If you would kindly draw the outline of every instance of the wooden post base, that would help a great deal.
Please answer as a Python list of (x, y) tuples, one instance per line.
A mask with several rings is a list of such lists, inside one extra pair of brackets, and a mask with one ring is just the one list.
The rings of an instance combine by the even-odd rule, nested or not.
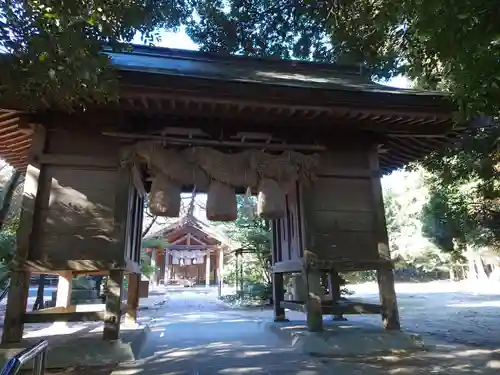
[(29, 287), (30, 273), (26, 271), (16, 271), (11, 273), (11, 282), (8, 294), (7, 307), (4, 320), (4, 324), (2, 336), (2, 344), (17, 343), (21, 342), (23, 336), (24, 326), (24, 316), (26, 312), (28, 293)]
[(273, 289), (273, 297), (274, 319), (275, 322), (283, 322), (287, 321), (285, 313), (285, 309), (281, 307), (281, 303), (284, 299), (284, 282), (282, 273), (274, 273), (272, 277), (273, 277), (272, 283)]
[(117, 340), (119, 337), (121, 314), (121, 304), (123, 289), (123, 284), (124, 272), (120, 270), (112, 270), (109, 275), (108, 282), (108, 293), (106, 301), (106, 307), (104, 323), (103, 338), (105, 340)]
[(323, 331), (323, 320), (321, 300), (322, 291), (321, 280), (321, 272), (314, 270), (310, 270), (307, 272), (303, 272), (302, 274), (305, 279), (304, 281), (308, 288), (308, 294), (306, 303), (307, 319), (308, 332), (319, 332)]
[(139, 287), (141, 274), (129, 274), (128, 277), (127, 303), (127, 311), (125, 317), (125, 324), (135, 324), (137, 321), (137, 312), (139, 304)]
[(379, 287), (380, 300), (382, 307), (381, 309), (383, 328), (387, 330), (401, 330), (400, 323), (395, 289), (394, 274), (392, 269), (381, 269), (377, 271), (377, 279)]

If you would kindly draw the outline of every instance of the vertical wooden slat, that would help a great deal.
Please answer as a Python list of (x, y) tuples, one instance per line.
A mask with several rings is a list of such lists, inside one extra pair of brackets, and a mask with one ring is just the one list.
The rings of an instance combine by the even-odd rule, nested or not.
[(129, 224), (131, 220), (130, 214), (131, 174), (128, 166), (120, 166), (117, 172), (117, 176), (115, 188), (114, 209), (114, 228), (115, 234), (114, 236), (117, 240), (115, 253), (120, 254), (120, 262), (119, 267), (125, 267), (126, 263), (127, 249), (129, 245), (128, 241), (130, 233), (129, 228)]
[[(387, 268), (377, 269), (377, 279), (379, 287), (379, 293), (382, 307), (381, 312), (383, 325), (384, 329), (391, 330), (399, 330), (400, 326), (399, 315), (395, 287), (394, 274), (392, 269)], [(374, 225), (379, 257), (381, 259), (391, 261), (389, 246), (389, 242), (386, 224), (384, 203), (380, 176), (372, 176), (372, 186), (374, 203), (375, 221)], [(370, 170), (375, 171), (380, 171), (379, 166), (378, 147), (373, 147), (370, 153)]]
[(47, 197), (47, 188), (50, 195), (50, 181), (48, 186), (43, 186), (45, 181), (41, 167), (36, 161), (37, 157), (43, 153), (46, 142), (46, 133), (44, 128), (40, 126), (35, 129), (33, 136), (32, 143), (28, 156), (28, 165), (26, 170), (26, 174), (23, 191), (22, 206), (19, 228), (17, 234), (17, 253), (12, 265), (11, 280), (2, 336), (2, 343), (16, 343), (21, 341), (23, 335), (24, 325), (23, 321), (26, 310), (28, 294), (30, 274), (25, 268), (25, 261), (35, 246), (39, 243), (39, 231), (40, 225), (38, 215), (38, 209), (41, 200)]
[(211, 268), (210, 255), (210, 250), (207, 250), (207, 252), (205, 264), (205, 281), (206, 287), (209, 287), (210, 285), (210, 281), (211, 271), (210, 273)]
[(111, 270), (108, 280), (108, 293), (106, 301), (105, 323), (103, 334), (103, 339), (108, 340), (114, 340), (118, 339), (119, 335), (121, 312), (121, 303), (123, 287), (124, 275), (123, 269), (126, 265), (126, 260), (128, 241), (128, 237), (130, 233), (128, 229), (130, 220), (130, 203), (131, 177), (130, 168), (127, 166), (120, 166), (117, 172), (118, 173), (115, 190), (114, 209), (114, 226), (116, 242), (116, 253), (120, 255), (120, 264), (117, 264), (115, 269)]
[[(285, 309), (281, 307), (281, 303), (284, 299), (284, 282), (283, 273), (277, 273), (273, 272), (272, 276), (273, 298), (274, 321), (278, 322), (283, 321), (287, 321), (285, 311)], [(281, 243), (282, 238), (281, 236), (280, 229), (281, 225), (280, 220), (272, 220), (271, 224), (272, 230), (272, 247), (271, 245), (272, 253), (272, 265), (273, 265), (282, 260)]]

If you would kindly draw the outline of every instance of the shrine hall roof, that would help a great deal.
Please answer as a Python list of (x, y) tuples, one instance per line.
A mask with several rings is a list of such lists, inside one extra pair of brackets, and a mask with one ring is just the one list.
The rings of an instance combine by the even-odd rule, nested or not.
[(283, 60), (242, 56), (233, 56), (193, 51), (135, 45), (130, 52), (108, 53), (113, 64), (122, 71), (131, 71), (164, 75), (211, 79), (220, 81), (247, 82), (315, 89), (327, 89), (400, 94), (408, 94), (428, 96), (443, 96), (443, 93), (395, 88), (373, 82), (361, 65), (343, 65), (292, 60)]
[(217, 228), (210, 224), (202, 221), (191, 215), (187, 215), (180, 218), (174, 222), (162, 228), (147, 236), (145, 239), (166, 238), (174, 232), (187, 228), (192, 228), (204, 234), (208, 238), (214, 240), (219, 243), (226, 246), (231, 249), (238, 247), (238, 245)]
[[(212, 123), (245, 132), (271, 133), (291, 144), (305, 143), (318, 146), (338, 142), (339, 136), (350, 133), (372, 137), (380, 146), (380, 168), (383, 173), (388, 173), (423, 157), (455, 140), (460, 129), (454, 127), (453, 113), (455, 106), (447, 96), (440, 93), (395, 88), (375, 83), (360, 66), (353, 66), (228, 55), (143, 46), (133, 46), (130, 52), (117, 53), (106, 51), (120, 76), (120, 98), (118, 102), (95, 110), (126, 111), (129, 125), (140, 124), (140, 132), (155, 136), (155, 126), (162, 132), (166, 122), (178, 130), (189, 125), (200, 130), (201, 123), (206, 131)], [(31, 141), (32, 124), (26, 122), (19, 110), (0, 110), (0, 154), (16, 168), (24, 168)], [(207, 135), (215, 142), (222, 132), (216, 131)]]

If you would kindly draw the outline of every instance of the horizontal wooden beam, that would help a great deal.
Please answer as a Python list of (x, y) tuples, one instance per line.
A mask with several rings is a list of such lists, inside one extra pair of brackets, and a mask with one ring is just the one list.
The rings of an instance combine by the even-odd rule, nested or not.
[(173, 244), (175, 245), (170, 245), (165, 249), (172, 250), (177, 250), (181, 251), (188, 250), (211, 250), (215, 247), (214, 246), (206, 245), (177, 245)]
[[(394, 265), (392, 261), (382, 260), (360, 260), (334, 259), (321, 259), (316, 261), (317, 266), (315, 268), (326, 271), (327, 270), (333, 269), (339, 272), (346, 271), (361, 271), (368, 270), (389, 269), (393, 269)], [(303, 259), (301, 259), (278, 262), (272, 266), (272, 273), (288, 273), (301, 272), (303, 268)]]
[(81, 274), (90, 274), (96, 272), (101, 273), (108, 272), (112, 270), (122, 270), (130, 272), (137, 271), (138, 267), (137, 263), (128, 265), (128, 263), (119, 264), (118, 261), (106, 260), (94, 260), (91, 259), (87, 260), (55, 260), (51, 261), (33, 260), (25, 260), (20, 263), (16, 263), (15, 269), (27, 270), (34, 273), (55, 274), (59, 274), (60, 272), (67, 271), (75, 272)]
[(301, 271), (303, 267), (303, 263), (302, 259), (297, 259), (299, 260), (284, 261), (275, 263), (272, 267), (273, 273), (286, 273), (299, 272)]
[[(336, 302), (326, 301), (322, 301), (321, 307), (323, 315), (334, 315), (341, 314), (345, 315), (349, 314), (353, 315), (362, 314), (381, 314), (381, 306), (377, 304), (358, 302), (347, 300), (341, 300)], [(280, 306), (284, 308), (295, 311), (306, 312), (305, 303), (301, 301), (281, 301)]]
[(171, 137), (166, 136), (148, 135), (132, 133), (110, 132), (103, 132), (102, 135), (126, 139), (145, 140), (163, 142), (168, 144), (179, 145), (215, 146), (241, 148), (254, 148), (272, 150), (287, 150), (310, 151), (323, 151), (327, 149), (327, 146), (317, 145), (285, 144), (258, 142), (248, 142), (226, 141), (211, 140), (191, 138)]
[(89, 155), (80, 155), (58, 154), (42, 154), (34, 159), (41, 164), (55, 165), (60, 166), (92, 167), (95, 167), (109, 169), (114, 169), (118, 168), (119, 164), (119, 160), (112, 158), (100, 157), (96, 157)]

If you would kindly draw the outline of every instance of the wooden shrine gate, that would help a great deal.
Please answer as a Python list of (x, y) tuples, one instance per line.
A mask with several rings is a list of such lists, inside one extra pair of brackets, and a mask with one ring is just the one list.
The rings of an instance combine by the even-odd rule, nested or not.
[[(30, 114), (24, 112), (23, 104), (6, 109), (0, 117), (0, 153), (16, 168), (26, 173), (17, 255), (13, 267), (2, 339), (4, 343), (21, 341), (24, 323), (93, 320), (105, 322), (104, 339), (118, 339), (121, 316), (126, 313), (133, 320), (137, 309), (142, 215), (145, 196), (151, 188), (151, 177), (157, 167), (153, 159), (124, 163), (126, 152), (141, 142), (170, 149), (173, 156), (184, 155), (179, 160), (199, 165), (207, 160), (187, 160), (200, 148), (216, 150), (227, 159), (234, 159), (241, 150), (264, 153), (270, 158), (293, 153), (307, 159), (314, 153), (317, 161), (310, 184), (294, 183), (287, 193), (286, 215), (274, 221), (273, 269), (276, 319), (284, 318), (282, 274), (301, 271), (312, 286), (304, 301), (293, 301), (307, 306), (311, 330), (320, 329), (322, 303), (317, 291), (319, 272), (377, 269), (381, 300), (380, 310), (386, 329), (399, 329), (399, 322), (393, 275), (384, 215), (380, 177), (443, 146), (452, 136), (452, 108), (445, 97), (432, 93), (399, 90), (375, 84), (356, 67), (284, 61), (272, 61), (148, 47), (135, 47), (132, 53), (111, 53), (112, 62), (120, 71), (120, 103), (67, 113), (51, 110)], [(72, 275), (108, 274), (110, 292), (105, 307), (97, 311), (79, 312), (70, 304), (62, 282), (56, 308), (33, 312), (25, 312), (30, 272), (56, 274), (67, 280)], [(129, 275), (128, 301), (122, 307), (123, 281)], [(258, 186), (231, 186), (241, 193), (247, 188), (258, 191)], [(182, 180), (182, 189), (192, 191), (194, 185)], [(206, 169), (207, 181), (217, 180)], [(207, 187), (196, 183), (197, 191), (206, 191)], [(165, 159), (160, 166), (170, 165), (172, 159)]]

